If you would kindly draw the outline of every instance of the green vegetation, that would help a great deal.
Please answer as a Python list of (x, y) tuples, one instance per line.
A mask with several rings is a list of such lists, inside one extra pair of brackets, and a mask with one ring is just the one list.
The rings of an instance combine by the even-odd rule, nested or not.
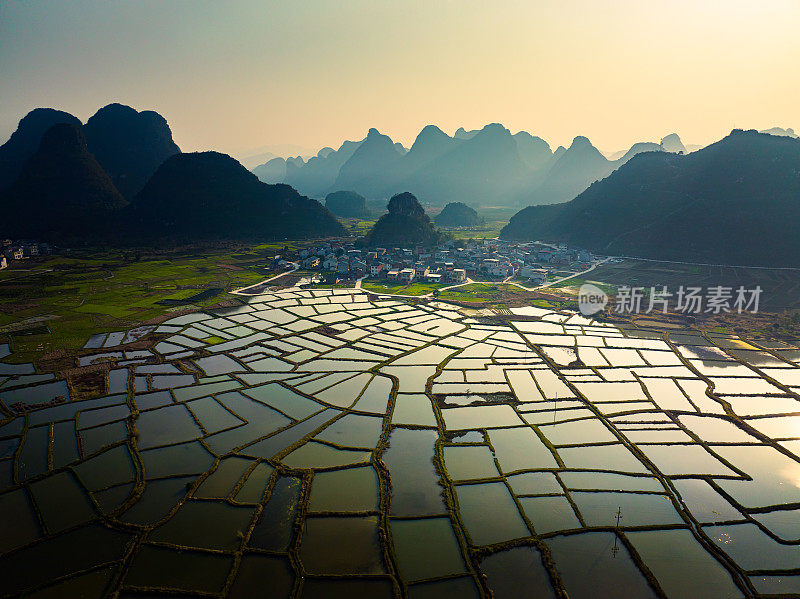
[(289, 241), (284, 242), (266, 243), (253, 246), (251, 250), (252, 251), (266, 250), (270, 252), (277, 252), (279, 253), (285, 250), (292, 251), (299, 249), (309, 244), (307, 242)]
[(498, 221), (494, 222), (489, 222), (482, 225), (465, 229), (451, 229), (443, 228), (443, 230), (448, 232), (456, 239), (493, 239), (498, 237), (502, 228), (507, 224), (507, 221)]
[(360, 237), (369, 232), (375, 224), (376, 220), (364, 220), (357, 218), (339, 218), (343, 225), (350, 234), (355, 237)]
[(445, 237), (433, 224), (415, 196), (407, 192), (393, 196), (387, 205), (388, 213), (381, 216), (377, 221), (372, 229), (359, 241), (363, 246), (370, 247), (382, 246), (387, 247), (420, 245), (426, 247), (430, 247), (441, 241)]
[(437, 226), (444, 227), (470, 227), (479, 225), (481, 221), (476, 211), (471, 207), (461, 202), (451, 202), (446, 205), (434, 220)]
[(439, 296), (442, 299), (471, 302), (485, 302), (492, 301), (499, 298), (500, 294), (499, 286), (490, 284), (476, 283), (470, 284), (441, 292)]
[(327, 195), (325, 199), (325, 206), (330, 212), (339, 217), (368, 218), (370, 213), (364, 197), (353, 191), (336, 191)]
[(800, 140), (735, 129), (729, 136), (696, 152), (684, 155), (661, 152), (640, 153), (608, 176), (593, 177), (597, 182), (568, 202), (545, 205), (530, 205), (512, 217), (500, 236), (508, 240), (555, 240), (610, 255), (630, 255), (659, 259), (717, 264), (800, 267), (800, 240), (795, 226), (800, 216), (800, 180), (797, 175), (797, 165), (800, 161)]
[(530, 293), (514, 285), (486, 283), (471, 283), (466, 285), (443, 291), (438, 295), (440, 299), (466, 302), (485, 303), (497, 304), (499, 302), (505, 302), (509, 300), (525, 299), (530, 297)]
[[(246, 249), (238, 246), (234, 248), (201, 248), (165, 253), (142, 253), (116, 250), (76, 251), (66, 256), (54, 256), (13, 263), (9, 268), (0, 272), (0, 293), (4, 299), (0, 311), (0, 337), (6, 337), (13, 344), (15, 360), (27, 361), (57, 349), (80, 349), (92, 334), (105, 331), (123, 330), (181, 308), (157, 303), (164, 299), (182, 300), (209, 289), (230, 289), (255, 284), (271, 275), (264, 267), (267, 257), (274, 255), (275, 247)], [(223, 296), (215, 295), (192, 305), (209, 306), (219, 302)]]
[(547, 300), (540, 299), (536, 299), (531, 301), (531, 305), (542, 308), (551, 309), (556, 307), (555, 303)]
[(364, 280), (361, 287), (365, 290), (385, 294), (410, 295), (420, 296), (429, 294), (442, 288), (447, 286), (446, 284), (436, 283), (412, 283), (408, 285), (396, 284), (389, 284), (379, 281), (374, 281)]
[(517, 209), (509, 206), (485, 206), (478, 208), (478, 215), (486, 222), (503, 222), (507, 223), (510, 218), (517, 212)]
[[(508, 224), (508, 220), (514, 214), (514, 210), (510, 208), (492, 207), (478, 209), (478, 216), (479, 222), (471, 226), (458, 226), (439, 225), (441, 230), (446, 232), (457, 240), (472, 240), (491, 239), (498, 238), (501, 230)], [(438, 219), (441, 212), (435, 218), (438, 226)]]

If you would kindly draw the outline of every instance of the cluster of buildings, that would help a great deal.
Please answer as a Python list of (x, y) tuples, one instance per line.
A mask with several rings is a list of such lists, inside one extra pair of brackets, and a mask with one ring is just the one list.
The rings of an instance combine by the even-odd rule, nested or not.
[[(588, 268), (595, 258), (588, 252), (561, 246), (549, 246), (538, 243), (516, 243), (497, 240), (469, 241), (450, 240), (430, 250), (422, 247), (408, 248), (385, 248), (363, 249), (350, 244), (324, 243), (317, 247), (301, 250), (297, 257), (301, 268), (329, 273), (339, 278), (359, 278), (364, 276), (410, 283), (414, 281), (459, 283), (471, 278), (483, 280), (504, 280), (512, 277), (525, 279), (534, 284), (544, 282), (551, 268), (575, 267), (579, 269)], [(278, 256), (278, 267), (289, 263)]]
[(28, 240), (16, 241), (9, 239), (4, 239), (0, 241), (0, 269), (6, 268), (8, 264), (15, 260), (21, 260), (49, 254), (53, 251), (48, 244)]

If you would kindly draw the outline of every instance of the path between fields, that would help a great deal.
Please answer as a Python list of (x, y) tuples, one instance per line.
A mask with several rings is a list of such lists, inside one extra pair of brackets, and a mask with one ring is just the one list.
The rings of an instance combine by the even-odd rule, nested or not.
[(757, 266), (705, 263), (692, 262), (669, 260), (652, 259), (625, 255), (619, 255), (614, 257), (623, 260), (632, 260), (659, 263), (684, 265), (695, 266), (703, 266), (729, 268), (757, 269), (762, 270), (783, 271), (781, 270), (792, 271), (800, 271), (800, 267), (779, 267)]
[[(465, 282), (441, 288), (436, 291), (440, 292), (461, 287), (475, 283), (482, 284), (506, 284), (514, 286), (527, 291), (534, 291), (552, 286), (573, 278), (583, 275), (592, 271), (598, 266), (610, 260), (612, 258), (607, 258), (586, 269), (539, 286), (531, 287), (526, 287), (518, 283), (510, 282), (510, 277), (500, 282), (494, 281), (479, 281), (468, 278)], [(269, 278), (259, 283), (229, 292), (233, 294), (249, 296), (259, 294), (247, 293), (247, 290), (261, 286), (269, 282), (298, 270), (300, 264), (296, 263), (292, 263), (292, 269)], [(355, 281), (353, 288), (360, 289), (365, 292), (374, 295), (384, 295), (396, 297), (413, 298), (429, 298), (434, 297), (434, 292), (418, 295), (390, 294), (390, 293), (374, 291), (362, 288), (362, 281), (368, 276), (366, 275)]]
[(18, 276), (9, 276), (3, 279), (4, 282), (30, 276), (34, 276), (40, 274), (44, 274), (55, 270), (52, 268), (40, 269), (32, 268), (28, 269), (16, 268), (10, 268), (5, 272), (9, 274), (20, 272), (25, 274), (21, 274)]
[(292, 265), (291, 269), (278, 274), (258, 283), (239, 289), (230, 291), (231, 294), (248, 296), (259, 295), (262, 293), (247, 293), (247, 290), (262, 286), (274, 280), (287, 275), (299, 269), (299, 263), (289, 263)]
[(592, 271), (599, 266), (609, 261), (612, 258), (605, 258), (605, 259), (594, 264), (590, 267), (584, 270), (542, 285), (530, 288), (525, 287), (519, 284), (509, 282), (508, 284), (517, 286), (530, 291), (536, 290), (552, 286), (573, 278), (583, 275)]
[[(518, 283), (509, 281), (510, 277), (500, 282), (494, 281), (479, 281), (468, 278), (465, 282), (441, 288), (436, 291), (440, 292), (453, 289), (475, 283), (480, 284), (506, 284), (514, 286), (527, 291), (534, 291), (552, 286), (573, 278), (583, 275), (592, 271), (597, 267), (611, 259), (607, 258), (586, 269), (539, 286), (531, 287), (526, 287)], [(433, 292), (427, 294), (415, 295), (390, 294), (385, 292), (380, 292), (363, 289), (361, 290), (374, 295), (390, 295), (394, 297), (417, 298), (429, 298), (434, 296)], [(357, 288), (361, 288), (361, 278), (357, 282)]]

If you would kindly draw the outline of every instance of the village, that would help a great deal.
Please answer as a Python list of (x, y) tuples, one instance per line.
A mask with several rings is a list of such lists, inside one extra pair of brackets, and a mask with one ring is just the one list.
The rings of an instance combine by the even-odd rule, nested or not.
[[(316, 247), (300, 250), (297, 256), (298, 266), (305, 270), (316, 270), (324, 274), (326, 282), (335, 283), (341, 280), (354, 280), (367, 277), (407, 284), (415, 282), (459, 284), (474, 279), (503, 281), (517, 279), (536, 285), (544, 283), (551, 272), (564, 269), (578, 271), (590, 268), (596, 259), (590, 252), (561, 245), (553, 246), (538, 242), (518, 243), (492, 239), (471, 241), (451, 240), (430, 249), (421, 247), (409, 248), (385, 248), (363, 249), (351, 244), (324, 243)], [(275, 256), (275, 267), (280, 268), (290, 265), (293, 259), (289, 256)]]
[(7, 268), (10, 263), (15, 260), (21, 260), (50, 254), (52, 250), (49, 244), (28, 240), (16, 241), (9, 239), (0, 240), (0, 270)]

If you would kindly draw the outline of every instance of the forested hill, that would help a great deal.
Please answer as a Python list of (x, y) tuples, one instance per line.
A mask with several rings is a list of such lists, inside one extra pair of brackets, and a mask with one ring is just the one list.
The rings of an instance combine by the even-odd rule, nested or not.
[(562, 241), (606, 254), (625, 254), (653, 258), (749, 265), (800, 266), (800, 237), (797, 233), (800, 220), (800, 140), (748, 131), (735, 130), (719, 142), (688, 155), (653, 152), (639, 154), (604, 180), (595, 183), (570, 202), (557, 205), (528, 207), (516, 214), (501, 232), (501, 238), (512, 240), (540, 239)]

